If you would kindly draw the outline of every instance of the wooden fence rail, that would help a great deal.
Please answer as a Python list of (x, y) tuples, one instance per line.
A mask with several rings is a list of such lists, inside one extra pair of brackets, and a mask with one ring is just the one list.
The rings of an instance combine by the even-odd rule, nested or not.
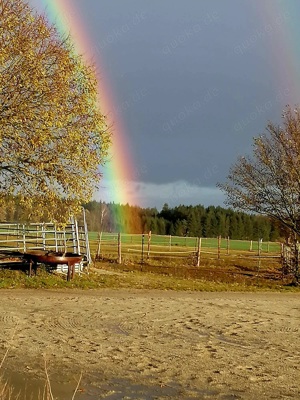
[(195, 265), (200, 266), (202, 256), (205, 254), (218, 259), (234, 254), (242, 257), (244, 256), (257, 258), (259, 261), (263, 258), (280, 258), (282, 254), (281, 244), (273, 242), (263, 242), (262, 239), (245, 241), (232, 240), (228, 237), (224, 238), (219, 237), (215, 238), (179, 237), (167, 235), (155, 235), (150, 232), (147, 234), (133, 235), (124, 233), (120, 234), (100, 232), (96, 235), (92, 234), (90, 239), (91, 245), (95, 250), (95, 259), (108, 258), (115, 258), (119, 264), (125, 258), (136, 258), (143, 262), (152, 258), (168, 258), (193, 259)]

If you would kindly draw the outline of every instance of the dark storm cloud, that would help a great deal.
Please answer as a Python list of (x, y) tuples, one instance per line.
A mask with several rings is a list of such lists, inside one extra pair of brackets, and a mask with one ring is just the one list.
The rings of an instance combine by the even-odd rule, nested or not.
[(165, 184), (170, 197), (175, 201), (177, 196), (179, 201), (186, 191), (189, 201), (201, 202), (197, 188), (205, 187), (208, 194), (216, 193), (216, 183), (225, 179), (230, 166), (239, 155), (251, 152), (252, 137), (263, 132), (268, 120), (277, 120), (284, 105), (291, 100), (292, 88), (288, 82), (279, 82), (274, 67), (274, 59), (269, 46), (275, 45), (278, 32), (282, 35), (286, 23), (293, 17), (288, 12), (275, 14), (267, 21), (260, 17), (260, 2), (265, 0), (189, 0), (185, 1), (177, 0), (73, 0), (93, 40), (95, 59), (99, 58), (105, 69), (103, 75), (108, 77), (116, 99), (111, 111), (112, 116), (123, 120), (128, 143), (131, 147), (137, 172), (133, 180), (140, 182), (139, 190), (130, 187), (140, 193), (148, 194), (154, 204), (160, 198), (161, 185)]

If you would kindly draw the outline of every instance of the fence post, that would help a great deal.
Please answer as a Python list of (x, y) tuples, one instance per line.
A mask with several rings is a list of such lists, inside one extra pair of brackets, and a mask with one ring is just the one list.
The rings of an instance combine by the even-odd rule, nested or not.
[(142, 234), (142, 247), (141, 260), (142, 265), (144, 261), (144, 242), (145, 236), (146, 235)]
[(23, 229), (23, 250), (25, 254), (26, 251), (26, 236), (25, 227), (24, 223), (22, 227)]
[[(35, 243), (36, 247), (39, 247), (40, 244), (39, 239), (39, 225), (34, 226), (36, 227), (36, 232), (35, 237), (36, 235)], [(58, 252), (57, 247), (55, 251)]]
[(258, 279), (261, 266), (261, 253), (262, 247), (261, 249), (262, 243), (262, 239), (259, 239), (258, 242), (258, 263), (257, 278)]
[[(79, 231), (78, 222), (76, 218), (74, 222), (75, 226), (75, 238), (77, 247), (76, 252), (79, 254), (81, 254), (80, 243)], [(64, 233), (65, 235), (65, 230)]]
[(264, 239), (260, 238), (262, 239), (258, 239), (258, 256), (262, 255), (261, 254), (262, 248), (262, 240)]
[(118, 264), (121, 264), (122, 260), (121, 251), (121, 233), (118, 233)]
[(101, 246), (102, 234), (102, 230), (99, 234), (98, 232), (98, 243), (96, 255), (96, 260), (100, 259)]
[(218, 260), (220, 260), (220, 256), (221, 242), (221, 235), (219, 235), (218, 238)]
[(281, 243), (281, 262), (282, 276), (282, 280), (284, 279), (285, 269), (285, 258), (284, 249), (284, 245), (285, 244)]
[(294, 277), (293, 281), (296, 283), (298, 283), (299, 277), (299, 247), (298, 240), (295, 244), (295, 262), (294, 273)]
[[(63, 234), (64, 248), (63, 252), (66, 253), (67, 251), (67, 242), (66, 233), (64, 229)], [(80, 254), (80, 251), (77, 251), (78, 254)]]
[(229, 255), (230, 245), (230, 239), (228, 235), (227, 240), (227, 255)]
[(45, 227), (45, 223), (43, 223), (42, 226), (42, 236), (43, 250), (47, 249), (46, 248), (46, 236)]
[[(22, 225), (18, 224), (17, 229), (17, 241), (16, 241), (18, 248), (18, 250), (22, 248), (21, 244), (22, 242), (21, 226)], [(11, 231), (11, 229), (13, 228), (9, 228), (10, 233)], [(7, 241), (9, 238), (9, 236), (7, 236)], [(15, 237), (15, 234), (14, 235)]]
[(250, 247), (249, 251), (251, 252), (253, 247), (253, 242), (251, 239), (250, 243)]
[(58, 245), (57, 232), (57, 228), (55, 224), (54, 227), (54, 233), (55, 247), (55, 251), (58, 252)]
[(201, 251), (201, 242), (202, 240), (199, 236), (198, 240), (198, 244), (197, 255), (197, 267), (201, 266), (200, 265)]
[(151, 236), (151, 231), (149, 231), (148, 236), (148, 244), (147, 255), (147, 259), (151, 258), (150, 257), (150, 250)]
[(169, 236), (169, 251), (171, 251), (172, 240), (172, 236), (170, 234)]

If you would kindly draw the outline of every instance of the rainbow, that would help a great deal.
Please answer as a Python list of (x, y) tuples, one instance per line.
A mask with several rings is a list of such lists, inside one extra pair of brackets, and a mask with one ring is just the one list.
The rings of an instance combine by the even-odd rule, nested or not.
[(297, 1), (288, 1), (273, 0), (271, 1), (259, 1), (259, 5), (256, 4), (258, 14), (262, 22), (261, 27), (257, 32), (253, 33), (253, 38), (258, 41), (261, 38), (266, 38), (269, 45), (266, 51), (266, 56), (270, 63), (270, 72), (276, 80), (276, 86), (278, 89), (276, 100), (284, 106), (287, 104), (292, 105), (299, 104), (300, 94), (299, 74), (300, 64), (300, 50), (297, 41), (299, 34), (298, 22), (297, 17), (299, 16), (300, 6)]
[[(61, 35), (70, 35), (73, 44), (77, 53), (81, 55), (88, 64), (95, 63), (98, 83), (99, 105), (102, 113), (107, 116), (108, 125), (112, 127), (113, 137), (109, 160), (102, 171), (103, 175), (103, 179), (100, 183), (100, 191), (94, 196), (101, 200), (123, 204), (134, 204), (135, 202), (133, 191), (129, 190), (130, 182), (134, 180), (134, 166), (133, 157), (129, 150), (128, 141), (123, 122), (114, 110), (116, 110), (116, 102), (112, 90), (112, 86), (106, 73), (103, 60), (99, 60), (99, 53), (100, 49), (89, 36), (77, 9), (72, 0), (42, 0), (43, 8), (48, 20), (55, 25)], [(102, 197), (101, 190), (106, 193)]]

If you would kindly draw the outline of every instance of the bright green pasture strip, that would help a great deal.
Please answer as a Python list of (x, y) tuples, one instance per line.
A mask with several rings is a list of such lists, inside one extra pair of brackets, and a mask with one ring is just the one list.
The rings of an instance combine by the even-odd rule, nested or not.
[[(198, 238), (192, 237), (182, 237), (163, 235), (151, 235), (151, 245), (173, 247), (187, 247), (196, 249), (198, 246)], [(258, 241), (252, 241), (242, 240), (229, 240), (229, 249), (236, 251), (251, 251), (258, 252)], [(122, 244), (142, 245), (143, 239), (146, 246), (148, 242), (148, 235), (144, 234), (144, 239), (142, 234), (121, 234), (121, 240)], [(261, 252), (280, 253), (280, 244), (273, 242), (261, 242)], [(201, 248), (207, 248), (218, 249), (218, 238), (201, 238)], [(102, 233), (101, 240), (103, 245), (106, 243), (117, 244), (118, 240), (118, 233)], [(93, 241), (99, 239), (99, 234), (96, 232), (89, 232), (89, 239)], [(221, 249), (227, 249), (228, 245), (228, 241), (224, 238), (220, 242)]]
[[(258, 245), (259, 247), (258, 241), (252, 241), (252, 249), (251, 247), (251, 242), (249, 241), (234, 240), (230, 240), (230, 249), (235, 250), (249, 251), (251, 248), (253, 252), (254, 251), (258, 251)], [(279, 243), (273, 242), (262, 242), (261, 245), (261, 251), (264, 252), (275, 252), (277, 253), (281, 251), (281, 247)]]
[[(179, 237), (166, 235), (151, 235), (151, 244), (156, 245), (170, 246), (182, 246), (193, 247), (197, 245), (198, 238), (183, 237)], [(142, 243), (143, 238), (143, 234), (121, 234), (121, 242), (124, 243), (134, 243), (132, 244)], [(118, 237), (118, 233), (102, 233), (101, 241), (107, 241), (111, 242), (116, 241), (117, 243)], [(93, 241), (94, 240), (99, 240), (99, 234), (96, 232), (89, 232), (89, 239)], [(148, 236), (146, 233), (144, 236), (144, 243), (148, 243)]]

